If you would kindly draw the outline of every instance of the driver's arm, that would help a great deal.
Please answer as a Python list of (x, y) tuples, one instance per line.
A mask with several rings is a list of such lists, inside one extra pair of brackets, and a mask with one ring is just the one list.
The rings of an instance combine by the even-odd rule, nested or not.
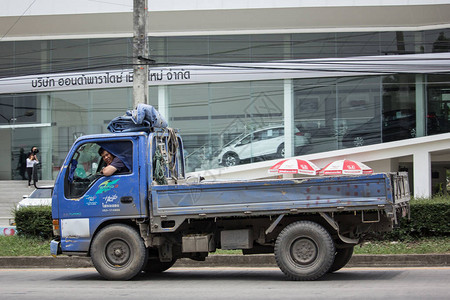
[(107, 165), (109, 166), (104, 167), (101, 172), (102, 174), (106, 176), (110, 176), (114, 174), (117, 170), (118, 169), (111, 165)]

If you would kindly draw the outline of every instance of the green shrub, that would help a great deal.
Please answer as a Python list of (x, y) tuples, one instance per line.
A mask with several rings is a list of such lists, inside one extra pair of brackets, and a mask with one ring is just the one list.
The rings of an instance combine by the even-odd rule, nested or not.
[(14, 211), (14, 216), (16, 224), (16, 228), (19, 235), (23, 235), (31, 237), (35, 237), (50, 238), (52, 235), (52, 220), (51, 207), (47, 206), (35, 206), (33, 207), (25, 207)]
[(411, 217), (409, 221), (407, 218), (402, 218), (399, 223), (400, 227), (385, 235), (385, 238), (392, 240), (407, 240), (430, 237), (444, 237), (450, 235), (450, 196), (438, 196), (430, 199), (415, 199), (411, 200), (410, 205)]

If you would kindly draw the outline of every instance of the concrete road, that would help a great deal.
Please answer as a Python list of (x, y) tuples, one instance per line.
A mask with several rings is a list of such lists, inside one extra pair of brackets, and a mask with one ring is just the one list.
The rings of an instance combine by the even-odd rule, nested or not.
[(448, 299), (450, 271), (449, 267), (442, 268), (353, 268), (343, 269), (336, 273), (327, 275), (321, 281), (305, 282), (287, 281), (281, 271), (275, 268), (205, 268), (199, 269), (175, 268), (156, 276), (142, 275), (132, 281), (115, 282), (103, 280), (94, 269), (0, 269), (0, 299), (11, 299), (147, 299), (249, 299), (365, 299)]

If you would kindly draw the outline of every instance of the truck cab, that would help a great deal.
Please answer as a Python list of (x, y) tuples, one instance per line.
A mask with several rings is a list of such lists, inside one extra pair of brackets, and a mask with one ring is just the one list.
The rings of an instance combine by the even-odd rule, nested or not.
[[(56, 231), (55, 235), (60, 238), (59, 252), (67, 254), (74, 252), (88, 252), (91, 239), (98, 230), (110, 223), (122, 220), (144, 220), (149, 218), (149, 210), (148, 193), (154, 177), (155, 153), (159, 152), (161, 156), (166, 156), (172, 141), (163, 132), (104, 134), (100, 135), (84, 136), (78, 139), (74, 144), (66, 159), (56, 180), (52, 200), (52, 211), (53, 219), (59, 220), (60, 231)], [(104, 176), (100, 172), (106, 164), (98, 152), (101, 147), (120, 159), (125, 165), (129, 171), (120, 173), (117, 172), (110, 176)], [(172, 170), (165, 166), (162, 170), (164, 178), (170, 178), (173, 172), (177, 173), (177, 178), (184, 178), (184, 161), (181, 138), (176, 136), (178, 145), (174, 157)]]

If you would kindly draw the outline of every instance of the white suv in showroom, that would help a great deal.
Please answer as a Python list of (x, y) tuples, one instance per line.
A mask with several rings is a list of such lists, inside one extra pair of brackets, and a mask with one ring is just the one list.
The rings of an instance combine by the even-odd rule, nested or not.
[[(284, 126), (271, 126), (251, 132), (251, 133), (241, 135), (226, 145), (222, 150), (218, 156), (219, 165), (227, 166), (234, 166), (245, 160), (262, 157), (276, 157), (280, 158), (284, 157)], [(309, 138), (297, 129), (295, 129), (294, 136), (294, 143), (296, 151), (300, 147), (304, 146), (309, 143)]]

